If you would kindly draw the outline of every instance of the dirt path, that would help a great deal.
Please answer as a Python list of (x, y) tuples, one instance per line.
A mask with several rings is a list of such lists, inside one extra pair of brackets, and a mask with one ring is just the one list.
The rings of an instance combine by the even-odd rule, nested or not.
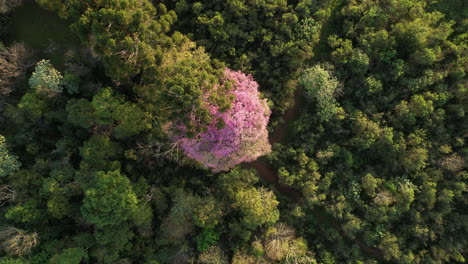
[(298, 118), (304, 102), (303, 102), (302, 89), (297, 89), (295, 93), (294, 98), (293, 106), (287, 110), (286, 111), (282, 117), (283, 121), (283, 123), (279, 124), (277, 128), (275, 130), (270, 136), (269, 140), (272, 145), (275, 143), (282, 141), (282, 140), (287, 133), (288, 131), (290, 122), (294, 121)]
[[(290, 186), (280, 183), (277, 172), (268, 162), (267, 158), (260, 158), (255, 161), (245, 164), (245, 166), (255, 169), (262, 179), (266, 182), (273, 185), (278, 192), (290, 198), (294, 201), (300, 203), (302, 199), (302, 193)], [(383, 256), (382, 252), (378, 249), (367, 246), (364, 242), (357, 239), (351, 239), (345, 232), (339, 222), (327, 213), (324, 208), (319, 207), (311, 208), (312, 213), (320, 222), (333, 227), (347, 240), (357, 245), (363, 251), (379, 260), (382, 260)], [(287, 134), (290, 123), (298, 118), (300, 114), (300, 110), (303, 104), (302, 90), (298, 89), (295, 94), (294, 100), (294, 104), (291, 108), (287, 110), (283, 116), (283, 123), (280, 124), (270, 136), (270, 144), (281, 142)]]

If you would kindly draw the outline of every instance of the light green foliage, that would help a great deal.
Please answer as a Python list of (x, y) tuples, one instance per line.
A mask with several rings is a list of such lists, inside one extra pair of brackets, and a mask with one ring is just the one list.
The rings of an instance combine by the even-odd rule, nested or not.
[(426, 117), (434, 111), (433, 105), (433, 101), (431, 100), (426, 100), (423, 96), (419, 95), (416, 95), (412, 96), (411, 100), (408, 106), (410, 111), (417, 117)]
[(251, 251), (254, 256), (260, 257), (264, 255), (265, 253), (263, 245), (261, 241), (253, 241), (251, 245)]
[(363, 188), (367, 193), (370, 197), (373, 197), (375, 194), (378, 187), (381, 182), (381, 180), (377, 178), (375, 178), (372, 174), (368, 173), (361, 178), (361, 183)]
[(6, 144), (5, 139), (1, 134), (0, 137), (0, 178), (8, 176), (15, 171), (21, 166), (21, 163), (18, 161), (16, 156), (11, 155), (8, 149)]
[(29, 80), (29, 85), (35, 90), (39, 93), (43, 93), (47, 95), (53, 95), (62, 92), (63, 88), (61, 85), (61, 82), (63, 77), (60, 72), (56, 70), (48, 60), (40, 60), (37, 65)]
[(29, 200), (24, 203), (16, 205), (9, 207), (5, 214), (5, 218), (15, 223), (22, 224), (37, 224), (41, 220), (42, 214), (40, 208), (35, 200)]
[(59, 254), (54, 256), (53, 256), (51, 260), (51, 264), (80, 264), (83, 259), (87, 258), (87, 254), (85, 250), (82, 248), (68, 248), (64, 250)]
[(251, 170), (236, 168), (229, 172), (219, 175), (219, 184), (229, 196), (232, 202), (232, 207), (240, 212), (242, 216), (240, 220), (243, 225), (249, 229), (253, 229), (261, 225), (270, 225), (276, 222), (279, 218), (279, 212), (277, 208), (279, 203), (276, 199), (274, 193), (264, 188), (257, 188), (252, 185), (258, 181), (257, 175)]
[(336, 101), (335, 96), (339, 89), (339, 83), (336, 78), (332, 76), (330, 72), (319, 65), (314, 66), (314, 67), (306, 69), (302, 75), (299, 82), (304, 87), (306, 95), (310, 103), (317, 103), (318, 115), (321, 121), (327, 121), (340, 116), (343, 112), (343, 110)]
[(320, 174), (318, 170), (319, 168), (317, 164), (313, 159), (308, 156), (301, 150), (297, 150), (292, 148), (286, 149), (279, 148), (279, 151), (283, 154), (279, 157), (272, 157), (277, 163), (282, 163), (281, 159), (293, 160), (299, 163), (297, 167), (290, 166), (286, 167), (280, 167), (278, 170), (278, 174), (280, 182), (288, 185), (295, 186), (303, 186), (307, 182), (314, 182), (320, 179)]
[(394, 236), (389, 234), (386, 234), (382, 240), (381, 245), (380, 243), (379, 248), (383, 251), (384, 255), (385, 260), (396, 259), (400, 258), (401, 252), (399, 248), (398, 241), (397, 237)]
[(116, 138), (126, 138), (137, 134), (144, 130), (151, 128), (149, 116), (136, 104), (125, 102), (123, 96), (116, 93), (110, 88), (102, 88), (93, 98), (91, 102), (85, 99), (71, 99), (68, 103), (66, 108), (68, 113), (67, 120), (73, 124), (83, 128), (89, 128), (94, 125), (115, 125), (114, 132)]
[(383, 88), (383, 85), (381, 81), (371, 76), (366, 78), (366, 82), (365, 85), (367, 89), (367, 92), (371, 94), (375, 94), (381, 92)]
[(361, 112), (357, 112), (354, 117), (353, 131), (356, 135), (352, 142), (360, 149), (367, 149), (377, 142), (382, 143), (387, 143), (392, 141), (393, 137), (393, 129), (388, 127), (380, 127), (379, 123), (375, 122), (371, 120)]
[(224, 173), (218, 176), (219, 181), (219, 185), (225, 190), (232, 196), (234, 196), (238, 189), (245, 189), (249, 187), (258, 182), (259, 179), (254, 170), (244, 169), (239, 168), (241, 167), (237, 167), (226, 173)]
[(71, 211), (71, 205), (69, 199), (71, 196), (76, 195), (76, 190), (74, 190), (65, 185), (64, 187), (62, 184), (64, 179), (57, 175), (63, 173), (67, 173), (65, 168), (63, 172), (53, 171), (53, 175), (58, 178), (48, 177), (43, 180), (42, 188), (40, 192), (41, 196), (47, 199), (47, 212), (53, 217), (58, 218), (62, 218), (68, 216)]
[(85, 190), (85, 195), (81, 209), (83, 216), (91, 223), (95, 224), (101, 228), (107, 226), (115, 226), (129, 219), (136, 209), (137, 199), (133, 191), (130, 183), (128, 179), (118, 171), (113, 171), (105, 172), (101, 171), (96, 173), (95, 179), (91, 187)]
[(412, 171), (419, 170), (425, 167), (426, 166), (426, 162), (428, 158), (428, 153), (427, 149), (421, 148), (412, 148), (408, 150), (403, 154), (402, 163), (402, 165), (407, 169), (405, 170)]
[(279, 220), (279, 212), (277, 208), (279, 203), (276, 198), (272, 191), (262, 188), (257, 189), (253, 188), (238, 190), (234, 197), (235, 201), (232, 207), (239, 209), (243, 215), (242, 222), (246, 227), (250, 228), (254, 228), (261, 225), (266, 224), (272, 224)]
[(280, 182), (287, 185), (294, 186), (301, 189), (304, 196), (309, 203), (316, 203), (325, 198), (325, 195), (321, 193), (321, 190), (325, 190), (329, 188), (330, 183), (327, 175), (324, 176), (320, 174), (317, 161), (322, 161), (322, 163), (327, 163), (327, 160), (335, 154), (330, 150), (318, 152), (314, 155), (318, 158), (314, 160), (311, 155), (306, 154), (303, 149), (287, 148), (281, 145), (277, 145), (273, 155), (270, 156), (272, 163), (276, 164), (278, 168), (278, 177)]
[(222, 204), (216, 200), (212, 197), (203, 197), (203, 203), (201, 203), (195, 208), (193, 217), (196, 225), (203, 228), (208, 228), (208, 229), (216, 227), (220, 223), (222, 219), (223, 213), (222, 208)]

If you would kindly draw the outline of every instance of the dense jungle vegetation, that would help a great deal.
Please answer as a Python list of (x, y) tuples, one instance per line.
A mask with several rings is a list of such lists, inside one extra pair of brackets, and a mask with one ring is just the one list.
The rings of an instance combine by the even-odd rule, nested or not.
[(0, 0), (0, 264), (164, 264), (198, 263), (203, 264), (375, 264), (379, 263), (426, 264), (461, 263), (468, 262), (468, 198), (467, 194), (468, 124), (468, 3), (462, 0)]

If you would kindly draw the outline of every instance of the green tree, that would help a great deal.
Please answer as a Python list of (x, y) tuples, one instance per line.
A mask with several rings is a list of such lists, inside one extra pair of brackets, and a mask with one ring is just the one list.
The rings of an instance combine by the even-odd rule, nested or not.
[(131, 229), (131, 226), (126, 223), (123, 223), (119, 225), (108, 226), (100, 230), (96, 230), (94, 236), (96, 240), (97, 246), (88, 254), (95, 258), (98, 263), (113, 264), (117, 262), (120, 257), (120, 253), (125, 250), (130, 250), (131, 246), (130, 240), (135, 236)]
[(20, 162), (17, 159), (17, 157), (10, 154), (6, 144), (5, 138), (1, 135), (0, 136), (0, 178), (8, 176), (15, 171), (21, 166)]
[(194, 211), (193, 217), (196, 225), (203, 228), (211, 229), (215, 227), (222, 222), (223, 210), (223, 204), (215, 199), (215, 198), (210, 196), (208, 197), (203, 197), (203, 203), (198, 204)]
[(197, 244), (197, 250), (201, 252), (205, 251), (211, 246), (215, 244), (219, 239), (219, 234), (216, 230), (210, 229), (203, 229), (201, 233), (198, 234), (195, 238), (195, 240)]
[(173, 197), (174, 205), (170, 210), (168, 215), (162, 220), (161, 229), (161, 233), (166, 242), (172, 244), (183, 244), (185, 240), (185, 236), (193, 231), (194, 227), (192, 218), (194, 209), (201, 202), (198, 198), (189, 193), (185, 193), (182, 189), (176, 189)]
[(115, 167), (115, 161), (119, 156), (121, 152), (121, 147), (116, 143), (111, 141), (108, 137), (99, 135), (93, 135), (90, 139), (86, 141), (80, 149), (80, 154), (82, 158), (81, 166), (87, 167), (91, 169), (98, 170), (105, 170), (109, 168)]
[(79, 116), (70, 116), (74, 122), (80, 122), (81, 125), (87, 125), (91, 123), (92, 120), (95, 116), (95, 123), (102, 125), (115, 125), (114, 132), (116, 138), (126, 138), (137, 134), (146, 129), (151, 128), (149, 116), (136, 104), (125, 102), (123, 95), (114, 92), (111, 88), (107, 87), (101, 89), (93, 98), (93, 99), (90, 105), (86, 100), (77, 102), (70, 106), (70, 111), (80, 111), (79, 113), (71, 113)]
[(20, 101), (18, 105), (18, 109), (19, 109), (23, 112), (25, 116), (32, 120), (36, 120), (42, 118), (46, 112), (47, 112), (48, 108), (46, 101), (37, 94), (35, 93), (27, 92), (29, 93), (24, 94)]
[(176, 33), (174, 36), (175, 42), (173, 46), (164, 53), (154, 83), (137, 88), (137, 93), (144, 98), (146, 102), (153, 104), (153, 111), (161, 118), (167, 118), (169, 121), (174, 120), (178, 120), (184, 124), (187, 128), (187, 133), (202, 132), (206, 125), (211, 124), (212, 116), (208, 104), (216, 105), (222, 110), (226, 110), (230, 105), (233, 99), (228, 92), (229, 85), (220, 85), (225, 71), (218, 65), (214, 65), (209, 56), (202, 47), (197, 47), (195, 43), (191, 41), (185, 36)]
[(277, 208), (279, 203), (276, 198), (272, 191), (267, 190), (263, 188), (255, 189), (257, 188), (249, 188), (240, 190), (235, 194), (235, 200), (233, 207), (238, 209), (243, 215), (242, 222), (246, 227), (251, 228), (255, 228), (261, 225), (266, 224), (272, 224), (279, 220), (279, 212)]
[(340, 85), (336, 78), (332, 76), (330, 72), (319, 65), (314, 66), (314, 67), (306, 69), (300, 78), (300, 84), (304, 87), (306, 95), (309, 101), (317, 103), (318, 114), (321, 121), (326, 121), (338, 117), (343, 114), (343, 110), (336, 101), (335, 96), (339, 91)]
[(115, 137), (119, 139), (125, 138), (139, 134), (143, 130), (152, 128), (149, 122), (149, 117), (137, 104), (127, 103), (120, 105), (117, 109), (115, 113), (114, 118), (118, 123), (114, 130)]
[(100, 124), (107, 125), (112, 124), (115, 120), (114, 116), (117, 111), (118, 107), (123, 104), (124, 100), (122, 96), (114, 92), (112, 88), (107, 87), (105, 88), (101, 88), (97, 94), (93, 98), (91, 103), (94, 109), (95, 116), (97, 117), (97, 122)]
[(113, 171), (105, 172), (101, 171), (96, 173), (95, 179), (91, 187), (85, 190), (85, 195), (81, 209), (83, 216), (91, 223), (95, 224), (100, 228), (108, 226), (117, 225), (129, 219), (135, 212), (137, 201), (137, 197), (133, 191), (129, 180), (118, 171)]
[(5, 218), (15, 223), (21, 224), (32, 225), (37, 224), (43, 220), (44, 220), (44, 216), (42, 211), (38, 204), (36, 200), (31, 199), (21, 204), (17, 204), (9, 207), (7, 211), (4, 215)]
[(382, 240), (382, 241), (379, 246), (379, 247), (382, 251), (383, 249), (384, 257), (387, 260), (395, 259), (399, 259), (402, 253), (401, 252), (398, 243), (398, 238), (391, 234), (386, 234)]
[(84, 128), (90, 128), (95, 120), (96, 118), (94, 113), (94, 109), (92, 105), (88, 100), (82, 98), (80, 99), (73, 99), (69, 100), (66, 108), (67, 114), (67, 121), (76, 126)]
[(37, 65), (29, 80), (29, 85), (39, 93), (43, 93), (47, 95), (54, 95), (62, 92), (63, 88), (61, 84), (63, 77), (60, 72), (55, 69), (52, 65), (49, 60), (40, 60)]
[(87, 254), (85, 250), (82, 248), (68, 248), (64, 250), (59, 254), (53, 256), (50, 261), (51, 264), (79, 264), (83, 261), (82, 260), (87, 258)]

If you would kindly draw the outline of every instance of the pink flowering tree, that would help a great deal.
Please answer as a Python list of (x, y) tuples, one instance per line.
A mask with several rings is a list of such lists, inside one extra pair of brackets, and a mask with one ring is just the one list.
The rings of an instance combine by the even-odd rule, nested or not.
[(258, 89), (258, 84), (253, 79), (251, 75), (246, 75), (243, 73), (225, 69), (225, 79), (222, 85), (231, 84), (229, 92), (233, 95), (234, 99), (230, 108), (224, 111), (220, 111), (219, 107), (213, 105), (209, 105), (210, 112), (214, 118), (212, 123), (207, 127), (205, 131), (198, 134), (194, 137), (179, 137), (178, 142), (188, 157), (197, 161), (214, 172), (227, 171), (239, 163), (252, 161), (271, 152), (271, 147), (268, 140), (268, 135), (267, 126), (271, 112), (265, 99), (260, 99)]

